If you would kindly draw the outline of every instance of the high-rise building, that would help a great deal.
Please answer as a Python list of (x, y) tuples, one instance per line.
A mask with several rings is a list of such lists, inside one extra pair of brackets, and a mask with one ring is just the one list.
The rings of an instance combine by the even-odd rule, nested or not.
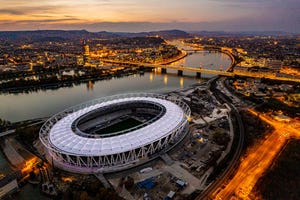
[(84, 61), (83, 56), (80, 55), (76, 57), (76, 64), (80, 66), (83, 66), (84, 65)]
[(88, 64), (90, 61), (90, 55), (89, 46), (85, 41), (84, 41), (83, 45), (84, 43), (83, 50), (83, 55), (84, 65)]
[(85, 44), (84, 47), (84, 56), (89, 56), (89, 45)]
[(29, 71), (33, 71), (33, 63), (31, 62), (27, 65), (29, 65)]

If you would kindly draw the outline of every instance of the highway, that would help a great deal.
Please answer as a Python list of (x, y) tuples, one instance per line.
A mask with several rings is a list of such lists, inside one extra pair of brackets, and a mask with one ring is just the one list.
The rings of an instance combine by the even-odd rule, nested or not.
[(262, 140), (254, 146), (250, 148), (245, 156), (241, 161), (241, 163), (237, 170), (235, 175), (227, 184), (224, 188), (216, 189), (212, 196), (213, 199), (222, 200), (233, 199), (237, 198), (247, 200), (251, 199), (250, 195), (253, 188), (257, 182), (260, 177), (267, 171), (277, 156), (290, 138), (293, 137), (300, 138), (300, 123), (298, 120), (294, 119), (289, 123), (277, 121), (273, 117), (266, 114), (262, 114), (257, 112), (253, 110), (248, 111), (262, 120), (274, 127), (274, 131), (268, 134), (267, 137)]
[[(26, 120), (27, 123), (30, 123), (25, 127), (28, 127), (36, 125), (43, 123), (44, 123), (47, 118), (37, 118), (39, 119)], [(15, 133), (16, 129), (10, 129), (12, 130), (3, 131), (5, 132), (0, 132), (0, 138), (5, 136), (10, 135), (14, 133)], [(33, 121), (32, 122), (32, 123), (29, 122)]]
[(8, 135), (15, 133), (15, 129), (10, 130), (6, 131), (0, 133), (0, 138), (5, 136)]
[(242, 199), (248, 199), (249, 194), (250, 194), (252, 189), (255, 185), (257, 181), (268, 167), (271, 165), (273, 160), (277, 154), (281, 150), (285, 143), (285, 140), (280, 138), (278, 133), (279, 132), (275, 131), (270, 134), (268, 138), (261, 143), (250, 149), (246, 156), (242, 161), (235, 175), (229, 182), (223, 190), (214, 192), (212, 196), (214, 199), (221, 200), (226, 200), (232, 198), (232, 196), (236, 196)]
[[(221, 176), (220, 176), (213, 182), (209, 186), (202, 194), (197, 197), (198, 200), (203, 199), (216, 199), (221, 200), (234, 199), (237, 197), (240, 199), (250, 199), (249, 196), (257, 181), (269, 167), (282, 149), (290, 137), (295, 137), (300, 138), (300, 121), (293, 119), (289, 124), (277, 121), (268, 115), (259, 113), (249, 109), (249, 112), (258, 117), (275, 128), (274, 132), (270, 133), (267, 138), (250, 149), (245, 157), (241, 159), (241, 164), (238, 166), (244, 138), (244, 132), (240, 130), (240, 136), (238, 146), (233, 158)], [(239, 116), (236, 108), (230, 103), (230, 99), (220, 91), (214, 89), (214, 95), (230, 106), (236, 116)], [(238, 124), (242, 127), (243, 125), (240, 117), (237, 117)], [(236, 173), (230, 181), (229, 176)], [(215, 84), (216, 79), (211, 83)]]
[(265, 73), (245, 72), (233, 72), (218, 70), (214, 70), (201, 68), (197, 68), (186, 66), (177, 66), (167, 65), (157, 64), (141, 63), (129, 62), (117, 61), (105, 59), (101, 59), (102, 62), (109, 63), (125, 65), (131, 66), (130, 65), (147, 67), (152, 68), (172, 69), (173, 70), (187, 71), (191, 72), (209, 74), (216, 75), (229, 76), (227, 77), (237, 76), (246, 77), (259, 78), (263, 78), (272, 80), (283, 81), (289, 81), (296, 82), (300, 83), (300, 79), (298, 78), (278, 77), (272, 73)]

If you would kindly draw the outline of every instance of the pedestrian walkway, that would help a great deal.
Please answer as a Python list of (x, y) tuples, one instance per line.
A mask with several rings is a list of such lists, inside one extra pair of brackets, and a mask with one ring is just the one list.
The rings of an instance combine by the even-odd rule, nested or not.
[(168, 165), (172, 165), (174, 162), (170, 156), (166, 153), (162, 154), (161, 153), (160, 158)]
[(6, 131), (0, 133), (0, 138), (5, 136), (8, 135), (13, 134), (15, 131), (15, 129)]
[(24, 159), (16, 150), (12, 145), (10, 140), (5, 138), (4, 143), (1, 144), (1, 147), (4, 153), (8, 159), (11, 164), (16, 167), (20, 167), (25, 164), (25, 160)]
[(102, 173), (97, 173), (99, 174), (94, 174), (100, 181), (104, 186), (104, 187), (108, 189), (109, 188), (111, 188), (111, 186), (109, 182), (107, 180)]

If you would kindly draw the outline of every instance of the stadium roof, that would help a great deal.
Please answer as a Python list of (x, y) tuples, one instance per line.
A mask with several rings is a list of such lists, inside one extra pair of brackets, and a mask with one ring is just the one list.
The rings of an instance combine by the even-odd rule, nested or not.
[[(59, 151), (66, 152), (70, 155), (75, 155), (98, 156), (115, 154), (132, 150), (145, 146), (169, 134), (172, 130), (176, 129), (185, 117), (184, 111), (175, 103), (162, 99), (151, 97), (125, 97), (127, 98), (114, 99), (110, 101), (103, 102), (90, 106), (86, 107), (68, 115), (54, 124), (49, 133), (49, 138), (52, 145), (54, 147)], [(162, 105), (166, 108), (166, 113), (158, 120), (142, 128), (120, 135), (102, 138), (89, 138), (80, 136), (74, 133), (71, 126), (73, 122), (81, 116), (91, 111), (101, 107), (124, 102), (131, 102), (133, 101), (142, 101), (155, 102)]]

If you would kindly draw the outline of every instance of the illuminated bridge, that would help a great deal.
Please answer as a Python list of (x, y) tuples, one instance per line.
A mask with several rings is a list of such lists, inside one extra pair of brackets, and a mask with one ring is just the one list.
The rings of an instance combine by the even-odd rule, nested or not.
[(264, 78), (272, 80), (285, 81), (299, 82), (300, 84), (300, 79), (298, 78), (284, 77), (279, 77), (275, 75), (272, 73), (266, 73), (246, 72), (231, 72), (219, 70), (206, 69), (202, 68), (197, 68), (185, 66), (177, 66), (167, 65), (157, 64), (143, 63), (127, 62), (117, 61), (102, 59), (103, 62), (108, 63), (118, 64), (125, 65), (130, 65), (146, 67), (153, 68), (160, 68), (162, 71), (162, 73), (166, 73), (168, 69), (172, 70), (176, 70), (178, 71), (178, 75), (183, 75), (183, 71), (191, 72), (195, 72), (198, 78), (199, 77), (200, 77), (202, 73), (206, 74), (219, 75), (231, 77), (234, 76), (238, 76), (256, 78)]

